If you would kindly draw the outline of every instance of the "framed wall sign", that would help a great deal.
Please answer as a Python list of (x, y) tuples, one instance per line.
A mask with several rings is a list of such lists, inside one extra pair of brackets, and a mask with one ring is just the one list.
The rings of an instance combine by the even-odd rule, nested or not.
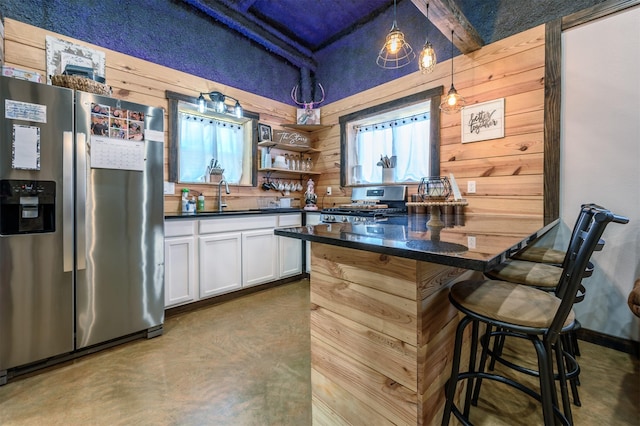
[(504, 98), (476, 104), (462, 108), (461, 115), (462, 143), (473, 142), (504, 137)]

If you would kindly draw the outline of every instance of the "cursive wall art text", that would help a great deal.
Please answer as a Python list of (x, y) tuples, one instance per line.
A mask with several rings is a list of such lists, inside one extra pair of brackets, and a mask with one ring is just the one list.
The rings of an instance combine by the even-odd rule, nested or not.
[(496, 100), (472, 105), (462, 109), (462, 143), (479, 141), (504, 137), (504, 98)]

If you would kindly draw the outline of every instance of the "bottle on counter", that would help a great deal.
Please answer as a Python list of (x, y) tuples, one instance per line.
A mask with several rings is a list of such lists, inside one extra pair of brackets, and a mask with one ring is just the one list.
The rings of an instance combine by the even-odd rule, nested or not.
[(196, 201), (195, 196), (192, 196), (190, 200), (189, 199), (188, 207), (189, 213), (195, 213), (196, 211)]
[(189, 189), (187, 188), (183, 188), (182, 191), (181, 205), (181, 209), (182, 213), (189, 213), (189, 198), (188, 200)]
[(199, 212), (203, 212), (205, 209), (205, 198), (203, 194), (201, 192), (197, 200), (197, 211)]

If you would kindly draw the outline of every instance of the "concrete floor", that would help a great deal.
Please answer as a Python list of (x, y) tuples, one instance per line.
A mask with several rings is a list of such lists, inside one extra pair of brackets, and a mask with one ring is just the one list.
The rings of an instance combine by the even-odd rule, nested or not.
[[(164, 336), (150, 340), (138, 340), (24, 377), (12, 380), (0, 389), (0, 425), (296, 425), (310, 425), (309, 306), (308, 280), (302, 280), (208, 307), (166, 318)], [(582, 385), (580, 390), (583, 406), (573, 410), (576, 425), (637, 425), (640, 417), (640, 362), (627, 354), (581, 342)], [(485, 383), (478, 408), (472, 407), (472, 421), (478, 425), (541, 424), (540, 407), (536, 402), (501, 385)]]

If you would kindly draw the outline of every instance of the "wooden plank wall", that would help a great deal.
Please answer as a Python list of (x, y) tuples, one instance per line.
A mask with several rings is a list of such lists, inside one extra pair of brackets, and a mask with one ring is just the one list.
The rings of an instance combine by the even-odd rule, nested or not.
[[(461, 143), (460, 114), (450, 115), (442, 114), (441, 135), (441, 175), (454, 174), (463, 194), (469, 201), (466, 213), (494, 213), (536, 215), (543, 215), (543, 146), (545, 30), (543, 25), (486, 46), (470, 55), (454, 57), (454, 82), (456, 88), (469, 104), (505, 97), (505, 138), (465, 144)], [(340, 144), (339, 117), (366, 108), (424, 90), (443, 85), (446, 93), (451, 85), (451, 62), (438, 63), (433, 73), (426, 75), (417, 72), (322, 107), (322, 123), (333, 127), (318, 132), (320, 154), (317, 162), (323, 173), (316, 188), (325, 207), (350, 202), (350, 188), (339, 188)], [(468, 180), (476, 181), (476, 194), (466, 194)], [(327, 186), (332, 186), (333, 197), (324, 196)], [(409, 193), (416, 193), (417, 185), (411, 185)]]
[[(464, 196), (470, 201), (466, 213), (493, 213), (543, 215), (543, 165), (544, 67), (545, 31), (543, 25), (489, 45), (468, 55), (454, 58), (454, 80), (456, 88), (470, 104), (505, 97), (505, 138), (461, 144), (460, 114), (442, 116), (441, 175), (454, 173)], [(47, 34), (104, 51), (106, 55), (107, 83), (113, 87), (114, 97), (169, 109), (164, 91), (169, 90), (196, 97), (200, 91), (218, 90), (241, 100), (244, 108), (260, 114), (260, 121), (277, 129), (283, 124), (295, 122), (295, 107), (113, 51), (56, 34), (10, 19), (5, 19), (5, 60), (7, 65), (46, 73), (45, 38)], [(312, 155), (315, 170), (323, 172), (321, 176), (314, 178), (321, 208), (350, 202), (351, 188), (339, 188), (340, 157), (339, 116), (441, 85), (447, 90), (451, 84), (450, 61), (437, 64), (433, 73), (426, 75), (417, 72), (353, 96), (322, 106), (322, 124), (331, 126), (311, 134), (320, 153)], [(230, 209), (257, 208), (257, 197), (274, 197), (277, 193), (249, 187), (232, 187), (232, 194), (226, 198)], [(205, 194), (211, 204), (217, 191), (215, 184), (189, 185), (188, 187)], [(178, 211), (180, 185), (176, 185), (175, 195), (165, 196), (165, 211)], [(477, 191), (474, 195), (465, 193), (468, 180), (475, 180)], [(327, 186), (333, 187), (333, 196), (324, 196)], [(168, 151), (165, 149), (165, 178), (168, 174), (167, 164)], [(410, 193), (416, 193), (417, 185), (410, 185)], [(299, 200), (295, 200), (293, 206), (299, 205)]]
[(444, 405), (444, 386), (451, 370), (452, 352), (459, 315), (457, 310), (448, 302), (449, 287), (455, 281), (472, 277), (476, 273), (458, 268), (316, 243), (312, 243), (312, 270), (310, 290), (311, 310), (311, 356), (312, 412), (313, 424), (433, 425), (441, 418)]
[[(276, 128), (283, 123), (295, 122), (295, 107), (278, 102), (240, 90), (117, 52), (51, 32), (7, 18), (4, 22), (5, 26), (5, 65), (39, 72), (44, 78), (46, 70), (45, 37), (49, 35), (106, 52), (106, 82), (113, 88), (113, 96), (120, 99), (163, 108), (168, 112), (168, 103), (164, 92), (168, 90), (196, 97), (202, 92), (217, 90), (240, 100), (245, 110), (259, 113), (261, 122)], [(276, 196), (273, 191), (265, 192), (258, 188), (231, 186), (231, 195), (225, 197), (230, 209), (257, 208), (257, 197)], [(182, 185), (176, 184), (175, 195), (165, 196), (165, 212), (178, 211), (180, 207), (179, 194), (183, 186), (205, 194), (208, 207), (212, 209), (217, 191), (217, 184)], [(168, 174), (168, 118), (165, 114), (165, 156), (164, 175), (166, 181)]]

